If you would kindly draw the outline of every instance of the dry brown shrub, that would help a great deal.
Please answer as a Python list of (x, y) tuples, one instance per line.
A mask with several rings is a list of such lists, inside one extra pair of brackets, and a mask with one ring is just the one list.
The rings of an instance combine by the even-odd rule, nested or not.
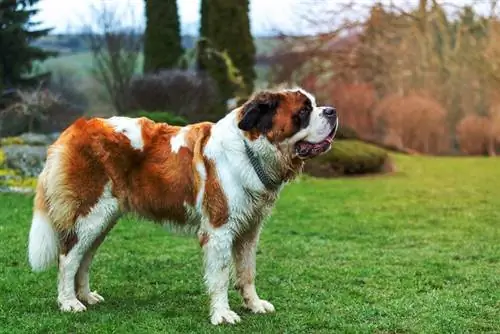
[(31, 91), (18, 91), (17, 94), (19, 101), (10, 105), (6, 109), (0, 110), (0, 137), (5, 136), (17, 136), (25, 132), (48, 133), (62, 131), (70, 124), (83, 115), (83, 109), (70, 104), (49, 90), (40, 87)]
[(457, 126), (457, 138), (462, 152), (471, 155), (482, 155), (487, 154), (494, 155), (494, 150), (492, 150), (492, 126), (490, 117), (475, 115), (468, 115), (459, 122)]
[(497, 146), (500, 142), (500, 115), (497, 114), (497, 115), (492, 116), (491, 123), (491, 133), (493, 137), (493, 140)]
[(492, 139), (496, 144), (500, 144), (500, 103), (498, 100), (494, 100), (490, 106), (489, 115), (491, 126), (491, 131)]
[(385, 144), (429, 154), (440, 154), (449, 150), (449, 140), (446, 120), (447, 112), (439, 103), (428, 94), (424, 92), (413, 92), (405, 96), (391, 95), (386, 97), (377, 105), (374, 111), (374, 115), (378, 122), (380, 122), (383, 129), (384, 136), (383, 140)]
[(351, 128), (363, 139), (375, 139), (375, 125), (373, 115), (373, 110), (376, 103), (376, 92), (372, 85), (365, 83), (355, 83), (353, 84), (335, 84), (330, 91), (330, 98), (333, 105), (337, 108), (340, 120), (344, 124)]

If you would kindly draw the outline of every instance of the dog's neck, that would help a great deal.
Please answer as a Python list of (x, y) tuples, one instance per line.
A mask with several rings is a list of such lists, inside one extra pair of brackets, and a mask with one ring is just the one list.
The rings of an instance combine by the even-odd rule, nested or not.
[[(302, 162), (287, 158), (286, 154), (281, 153), (278, 148), (270, 143), (267, 139), (262, 136), (252, 140), (249, 139), (246, 133), (238, 128), (238, 107), (216, 123), (212, 131), (221, 133), (217, 138), (221, 138), (220, 146), (223, 153), (236, 165), (243, 156), (246, 162), (241, 166), (240, 171), (244, 180), (247, 179), (250, 184), (246, 185), (253, 188), (253, 184), (262, 184), (265, 191), (274, 192), (279, 191), (282, 185), (288, 181), (292, 180), (301, 171)], [(250, 180), (246, 178), (250, 175)], [(238, 155), (233, 156), (234, 152)]]
[(283, 182), (282, 178), (277, 178), (273, 175), (270, 175), (267, 170), (263, 165), (261, 160), (257, 154), (253, 150), (248, 143), (247, 140), (243, 139), (246, 154), (251, 166), (252, 166), (254, 171), (267, 190), (273, 192), (279, 189)]

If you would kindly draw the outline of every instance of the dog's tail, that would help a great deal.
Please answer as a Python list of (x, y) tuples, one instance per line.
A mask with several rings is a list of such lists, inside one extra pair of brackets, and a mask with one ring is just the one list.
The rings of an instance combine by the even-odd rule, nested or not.
[(40, 176), (35, 199), (35, 204), (30, 232), (29, 233), (28, 256), (29, 262), (33, 271), (38, 272), (49, 268), (52, 264), (56, 262), (59, 252), (59, 241), (58, 234), (54, 229), (47, 212), (44, 199), (45, 198)]

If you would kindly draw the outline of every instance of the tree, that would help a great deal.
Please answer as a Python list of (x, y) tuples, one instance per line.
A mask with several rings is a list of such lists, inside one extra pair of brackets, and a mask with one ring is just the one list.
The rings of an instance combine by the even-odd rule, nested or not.
[[(213, 44), (216, 49), (227, 53), (229, 57), (241, 74), (245, 85), (246, 94), (250, 94), (253, 90), (253, 82), (256, 76), (254, 68), (256, 48), (250, 30), (250, 26), (248, 13), (249, 9), (249, 0), (235, 0), (231, 1), (219, 0), (201, 0), (201, 15), (200, 36), (207, 39)], [(216, 70), (207, 69), (219, 83), (219, 78), (223, 77), (225, 73), (221, 74)], [(232, 97), (230, 93), (226, 91), (226, 98)], [(223, 92), (225, 87), (220, 87)], [(200, 68), (204, 68), (202, 63)]]
[(183, 50), (181, 42), (180, 27), (176, 1), (174, 0), (145, 0), (146, 25), (144, 47), (144, 72), (155, 72), (162, 69), (175, 68), (179, 59), (183, 55)]
[(97, 81), (103, 85), (107, 96), (118, 114), (123, 114), (128, 111), (129, 101), (129, 92), (130, 84), (134, 75), (137, 71), (139, 55), (142, 45), (142, 40), (139, 30), (134, 22), (130, 27), (123, 26), (120, 22), (124, 21), (118, 12), (108, 7), (103, 3), (101, 8), (92, 7), (93, 22), (87, 26), (85, 37), (88, 43), (93, 60), (92, 74)]
[(37, 60), (41, 61), (55, 54), (54, 52), (48, 52), (37, 47), (31, 46), (33, 41), (48, 34), (51, 29), (34, 29), (39, 24), (31, 21), (32, 16), (36, 14), (39, 10), (33, 8), (39, 0), (2, 0), (0, 3), (0, 90), (3, 86), (12, 88), (13, 87), (19, 88), (29, 86), (36, 86), (40, 80), (48, 75), (47, 73), (36, 75), (31, 75), (32, 66), (33, 62)]

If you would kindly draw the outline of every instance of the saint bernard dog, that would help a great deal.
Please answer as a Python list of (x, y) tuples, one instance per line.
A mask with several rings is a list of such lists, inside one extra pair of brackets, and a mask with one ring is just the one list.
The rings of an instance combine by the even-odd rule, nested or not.
[(146, 118), (132, 118), (122, 117), (79, 119), (69, 126), (49, 148), (45, 166), (38, 179), (31, 229), (29, 235), (28, 258), (33, 271), (41, 271), (58, 262), (58, 304), (62, 311), (80, 312), (86, 310), (86, 305), (102, 302), (104, 298), (89, 288), (89, 269), (97, 249), (121, 215), (129, 213), (163, 224), (169, 224), (194, 232), (204, 253), (204, 278), (210, 301), (210, 320), (213, 325), (240, 322), (240, 317), (229, 307), (228, 294), (231, 267), (234, 271), (236, 289), (240, 292), (245, 306), (254, 313), (267, 313), (275, 310), (271, 303), (259, 297), (255, 285), (256, 250), (263, 219), (268, 215), (284, 185), (298, 175), (305, 161), (329, 150), (338, 126), (336, 110), (332, 107), (316, 105), (315, 97), (300, 88), (258, 92), (245, 103), (215, 123), (204, 122), (181, 127), (154, 122)]

